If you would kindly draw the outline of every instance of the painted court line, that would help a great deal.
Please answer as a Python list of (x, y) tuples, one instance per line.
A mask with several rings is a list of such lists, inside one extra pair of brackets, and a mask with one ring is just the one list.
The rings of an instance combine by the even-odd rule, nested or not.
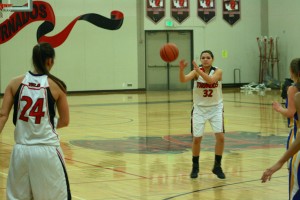
[(8, 174), (0, 172), (0, 174), (6, 177), (8, 176)]
[(86, 200), (86, 199), (72, 195), (73, 198), (76, 199), (82, 200)]
[[(179, 197), (180, 197), (194, 193), (199, 192), (200, 192), (213, 189), (218, 188), (234, 185), (236, 185), (250, 182), (261, 181), (260, 179), (253, 179), (255, 180), (251, 180), (239, 182), (227, 184), (222, 185), (218, 186), (211, 187), (207, 188), (199, 189), (200, 190), (195, 190), (193, 191), (180, 194), (170, 197), (165, 198), (162, 200), (166, 200), (173, 199)], [(280, 178), (285, 177), (287, 176), (279, 176), (277, 177), (272, 177), (273, 179), (276, 178)]]

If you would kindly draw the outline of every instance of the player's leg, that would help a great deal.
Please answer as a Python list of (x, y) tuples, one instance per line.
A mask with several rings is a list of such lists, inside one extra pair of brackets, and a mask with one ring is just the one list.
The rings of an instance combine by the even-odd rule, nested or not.
[(205, 125), (205, 121), (204, 117), (203, 112), (198, 106), (195, 106), (193, 110), (192, 117), (192, 133), (193, 137), (192, 148), (192, 156), (193, 154), (192, 160), (193, 164), (192, 166), (192, 170), (190, 176), (192, 178), (198, 178), (199, 168), (200, 153), (202, 137), (204, 130)]
[(299, 166), (300, 162), (300, 152), (297, 152), (292, 158), (292, 164), (289, 175), (290, 176), (289, 180), (290, 198), (292, 200), (300, 199), (300, 191), (299, 186), (300, 188), (300, 182), (299, 178), (300, 170)]
[(31, 162), (30, 169), (30, 177), (33, 195), (35, 199), (71, 199), (71, 195), (69, 185), (68, 177), (66, 171), (63, 154), (60, 148), (56, 148), (55, 146), (32, 146), (31, 149), (30, 164)]
[(217, 177), (221, 179), (225, 179), (225, 175), (222, 169), (221, 164), (222, 158), (224, 147), (224, 133), (220, 132), (219, 133), (215, 133), (216, 142), (215, 149), (215, 159), (214, 166), (212, 170), (213, 173), (217, 175)]
[(13, 149), (12, 155), (11, 155), (9, 171), (7, 181), (7, 190), (6, 188), (7, 199), (18, 199), (27, 200), (32, 199), (32, 194), (30, 186), (28, 167), (27, 160), (27, 156), (26, 147), (27, 146), (23, 145), (16, 144)]
[[(286, 145), (286, 149), (288, 149), (291, 145), (295, 139), (295, 135), (297, 135), (293, 133), (298, 130), (296, 129), (294, 127), (292, 128), (291, 129), (288, 136)], [(291, 164), (292, 162), (292, 158), (290, 158), (287, 162), (287, 169), (290, 170)]]
[(216, 142), (215, 147), (215, 154), (218, 155), (222, 155), (224, 150), (224, 139), (225, 141), (224, 133), (220, 132), (219, 133), (215, 133)]
[(215, 146), (215, 159), (214, 166), (212, 170), (213, 173), (217, 175), (217, 177), (221, 179), (225, 179), (225, 175), (222, 169), (221, 165), (222, 157), (224, 149), (224, 139), (225, 141), (224, 134), (224, 127), (223, 108), (223, 103), (212, 109), (211, 117), (212, 116), (209, 120), (212, 128), (215, 133), (215, 137), (216, 141)]
[(196, 178), (198, 177), (199, 169), (199, 165), (200, 153), (201, 143), (202, 137), (193, 137), (192, 150), (192, 156), (193, 154), (192, 160), (193, 164), (192, 165), (192, 170), (190, 176), (192, 178)]

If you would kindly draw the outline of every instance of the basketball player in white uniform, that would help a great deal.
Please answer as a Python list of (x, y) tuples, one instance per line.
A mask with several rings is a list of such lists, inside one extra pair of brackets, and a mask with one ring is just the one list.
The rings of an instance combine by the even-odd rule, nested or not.
[[(2, 106), (0, 113), (0, 131), (1, 133), (7, 120), (12, 106), (14, 106), (13, 122), (15, 125), (15, 129), (14, 133), (15, 143), (11, 157), (7, 182), (7, 200), (20, 199), (43, 199), (60, 200), (71, 199), (68, 177), (66, 171), (64, 157), (60, 145), (58, 134), (56, 129), (67, 126), (69, 122), (69, 110), (66, 95), (66, 86), (62, 81), (49, 73), (54, 63), (55, 51), (48, 43), (42, 43), (37, 45), (33, 49), (32, 59), (34, 67), (34, 70), (11, 80), (6, 89), (4, 94)], [(57, 108), (59, 118), (55, 118)]]
[(221, 163), (224, 146), (224, 126), (223, 113), (222, 82), (222, 70), (212, 66), (214, 56), (212, 52), (208, 50), (201, 52), (200, 59), (202, 64), (199, 68), (195, 61), (193, 61), (194, 70), (186, 75), (184, 73), (184, 69), (188, 64), (183, 60), (180, 61), (179, 77), (181, 82), (185, 82), (194, 80), (193, 99), (192, 124), (192, 130), (193, 138), (192, 151), (193, 155), (192, 162), (193, 162), (192, 169), (190, 176), (192, 178), (198, 178), (199, 166), (200, 148), (206, 122), (209, 122), (215, 134), (216, 141), (215, 154), (215, 163), (212, 172), (217, 175), (218, 178), (225, 179), (225, 175), (221, 167)]

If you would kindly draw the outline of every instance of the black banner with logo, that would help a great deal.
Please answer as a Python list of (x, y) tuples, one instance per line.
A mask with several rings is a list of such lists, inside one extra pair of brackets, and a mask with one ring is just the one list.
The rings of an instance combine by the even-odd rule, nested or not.
[(165, 0), (146, 0), (146, 9), (147, 17), (151, 19), (154, 23), (158, 23), (161, 19), (165, 17)]
[(242, 0), (223, 0), (223, 19), (229, 23), (230, 25), (234, 25), (240, 18), (240, 1)]
[(182, 23), (183, 21), (189, 17), (190, 10), (189, 5), (189, 0), (171, 0), (171, 15), (177, 22)]
[(198, 0), (197, 3), (198, 4), (197, 9), (198, 16), (205, 22), (208, 23), (209, 21), (215, 17), (216, 10), (215, 1), (216, 0)]

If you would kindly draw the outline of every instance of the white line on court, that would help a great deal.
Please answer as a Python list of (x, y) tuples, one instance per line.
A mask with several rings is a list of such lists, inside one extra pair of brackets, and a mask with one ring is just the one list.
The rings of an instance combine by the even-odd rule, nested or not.
[(76, 199), (83, 200), (87, 200), (83, 198), (82, 198), (72, 195), (73, 198)]
[(0, 172), (0, 174), (6, 177), (8, 176), (8, 174)]

